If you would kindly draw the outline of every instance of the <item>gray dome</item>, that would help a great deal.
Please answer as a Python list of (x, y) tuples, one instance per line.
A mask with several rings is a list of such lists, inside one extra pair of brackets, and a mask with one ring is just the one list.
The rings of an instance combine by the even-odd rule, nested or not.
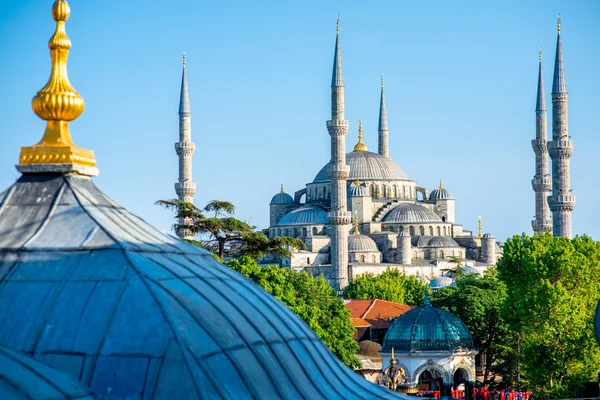
[(392, 347), (397, 351), (449, 351), (468, 349), (474, 349), (473, 339), (468, 329), (456, 315), (430, 305), (428, 295), (423, 306), (410, 310), (396, 319), (387, 331), (383, 341), (382, 352), (391, 352)]
[(294, 202), (292, 196), (284, 192), (280, 192), (273, 196), (270, 203), (271, 204), (275, 205), (276, 204), (290, 204)]
[(327, 214), (322, 208), (312, 205), (306, 205), (302, 207), (292, 211), (282, 217), (276, 226), (291, 225), (327, 225)]
[(429, 196), (429, 200), (431, 201), (444, 200), (450, 200), (454, 199), (453, 196), (447, 189), (443, 188), (437, 188), (432, 191)]
[(378, 252), (379, 250), (374, 240), (369, 237), (365, 235), (359, 234), (350, 234), (348, 237), (348, 252)]
[(420, 205), (411, 203), (402, 203), (391, 210), (383, 217), (382, 222), (385, 223), (418, 223), (441, 222), (443, 221), (432, 211)]
[[(409, 179), (402, 169), (389, 158), (376, 153), (368, 152), (359, 151), (346, 153), (346, 158), (347, 164), (350, 168), (350, 174), (348, 180), (353, 181), (357, 179), (362, 181), (367, 180), (401, 180), (408, 181)], [(328, 169), (331, 163), (327, 163), (319, 172), (316, 176), (313, 182), (329, 182)]]
[(456, 285), (452, 278), (444, 276), (440, 276), (442, 277), (437, 277), (433, 279), (430, 281), (429, 286), (433, 289), (438, 289), (451, 286), (455, 286)]
[(459, 247), (458, 243), (451, 237), (447, 236), (434, 236), (427, 242), (427, 247), (441, 248), (450, 247)]
[(349, 187), (347, 193), (349, 197), (369, 197), (370, 195), (369, 191), (365, 186), (361, 185), (357, 185), (353, 183)]
[(486, 234), (482, 235), (482, 238), (485, 239), (494, 239), (494, 237), (489, 233), (484, 233)]
[(0, 194), (0, 213), (0, 345), (29, 355), (62, 372), (79, 377), (97, 396), (110, 398), (187, 399), (209, 398), (230, 399), (331, 398), (370, 399), (388, 399), (391, 393), (368, 382), (341, 364), (302, 320), (256, 284), (216, 261), (209, 252), (158, 230), (126, 210), (97, 189), (90, 178), (75, 175), (43, 174), (25, 174), (6, 191)]
[(0, 346), (0, 399), (7, 400), (53, 400), (70, 399), (93, 400), (94, 398), (82, 384), (64, 373), (55, 370), (21, 353)]

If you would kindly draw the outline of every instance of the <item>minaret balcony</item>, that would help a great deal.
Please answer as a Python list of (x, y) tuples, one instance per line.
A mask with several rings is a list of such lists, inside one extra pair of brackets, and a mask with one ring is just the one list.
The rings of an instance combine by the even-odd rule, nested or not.
[(536, 140), (532, 140), (532, 147), (534, 151), (534, 152), (538, 153), (539, 152), (543, 152), (547, 151), (548, 147), (548, 143), (547, 140), (540, 140), (534, 139)]
[(196, 189), (196, 184), (192, 182), (178, 182), (173, 186), (175, 186), (175, 190), (178, 196), (181, 197), (193, 197), (195, 193)]
[(570, 158), (572, 155), (574, 146), (573, 141), (569, 140), (554, 140), (549, 142), (548, 143), (548, 151), (551, 158)]
[(328, 131), (331, 136), (343, 136), (347, 134), (349, 127), (349, 121), (347, 120), (327, 120), (326, 124)]
[(330, 211), (327, 215), (328, 224), (331, 225), (349, 225), (351, 221), (351, 213), (346, 211)]
[(548, 197), (548, 203), (551, 211), (573, 211), (575, 204), (576, 200), (576, 196), (572, 195), (552, 195)]
[(537, 192), (541, 191), (545, 191), (547, 192), (551, 190), (552, 188), (552, 182), (551, 178), (547, 177), (543, 177), (545, 178), (536, 178), (532, 179), (532, 184), (533, 190)]
[(191, 142), (178, 142), (176, 143), (175, 144), (175, 149), (178, 156), (179, 156), (183, 155), (184, 157), (193, 155), (195, 151), (195, 143)]
[(532, 227), (534, 231), (534, 232), (539, 233), (551, 232), (552, 231), (553, 225), (552, 220), (548, 219), (544, 220), (540, 220), (534, 219), (536, 220), (532, 220)]

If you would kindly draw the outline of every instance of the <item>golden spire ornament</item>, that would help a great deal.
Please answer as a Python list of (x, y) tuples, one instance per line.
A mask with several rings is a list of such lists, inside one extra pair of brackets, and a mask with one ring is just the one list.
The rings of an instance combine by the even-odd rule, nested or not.
[(283, 184), (281, 184), (280, 193), (284, 193), (284, 188)]
[(358, 216), (355, 216), (354, 219), (353, 224), (354, 228), (352, 234), (357, 235), (361, 234), (360, 233), (358, 229), (359, 222), (358, 221)]
[(482, 223), (481, 216), (479, 216), (478, 219), (478, 238), (481, 238), (482, 236)]
[(442, 179), (440, 177), (439, 189), (442, 189), (443, 187), (442, 183)]
[(357, 152), (367, 152), (368, 150), (366, 144), (363, 143), (362, 138), (363, 140), (363, 135), (362, 120), (359, 120), (359, 129), (358, 142), (354, 147), (354, 151)]
[(70, 135), (68, 124), (80, 116), (85, 107), (83, 99), (70, 84), (67, 72), (67, 62), (71, 42), (66, 33), (65, 24), (70, 14), (70, 8), (66, 0), (55, 0), (52, 9), (52, 16), (56, 23), (56, 29), (48, 44), (51, 56), (51, 75), (45, 87), (38, 92), (32, 101), (33, 111), (42, 119), (47, 121), (46, 129), (43, 137), (39, 143), (29, 147), (22, 147), (18, 168), (22, 173), (33, 172), (43, 172), (64, 173), (73, 172), (90, 176), (97, 175), (96, 161), (92, 151), (79, 148), (73, 142)]

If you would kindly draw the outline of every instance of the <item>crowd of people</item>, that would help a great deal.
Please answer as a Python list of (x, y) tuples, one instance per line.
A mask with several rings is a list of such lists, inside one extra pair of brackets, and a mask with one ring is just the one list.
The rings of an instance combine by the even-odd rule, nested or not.
[[(486, 387), (474, 388), (472, 399), (477, 400), (529, 400), (532, 396), (533, 392), (529, 392), (506, 390), (502, 390), (490, 389)], [(440, 399), (440, 390), (419, 390), (416, 396)], [(465, 400), (465, 390), (452, 390), (452, 399)]]

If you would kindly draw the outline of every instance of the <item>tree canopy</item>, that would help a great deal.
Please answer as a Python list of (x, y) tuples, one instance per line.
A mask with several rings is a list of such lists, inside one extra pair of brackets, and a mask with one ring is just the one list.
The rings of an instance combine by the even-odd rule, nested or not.
[(499, 277), (506, 283), (508, 299), (503, 310), (504, 317), (519, 338), (519, 363), (528, 386), (542, 397), (572, 397), (583, 382), (595, 380), (597, 374), (600, 370), (600, 349), (594, 340), (593, 323), (595, 306), (600, 298), (600, 244), (585, 236), (571, 239), (544, 234), (531, 237), (525, 235), (512, 237), (504, 244), (503, 255), (498, 264)]
[(421, 306), (424, 300), (424, 296), (427, 285), (414, 276), (407, 276), (399, 270), (387, 268), (381, 275), (377, 276), (370, 273), (364, 274), (354, 278), (344, 290), (343, 294), (345, 298), (352, 299), (378, 299), (402, 303), (413, 306)]
[(346, 309), (343, 301), (337, 298), (335, 291), (323, 277), (313, 278), (305, 272), (297, 272), (290, 269), (273, 266), (259, 267), (254, 259), (243, 255), (238, 259), (230, 260), (227, 265), (255, 282), (278, 299), (306, 322), (309, 326), (339, 359), (349, 367), (360, 367), (360, 362), (355, 356), (359, 349), (358, 345), (353, 338), (355, 330), (349, 319), (350, 311)]
[(181, 229), (190, 231), (194, 235), (200, 235), (200, 241), (191, 241), (217, 254), (222, 259), (227, 251), (234, 256), (245, 255), (252, 257), (261, 257), (270, 252), (284, 256), (290, 256), (289, 247), (300, 248), (305, 248), (304, 242), (298, 239), (287, 237), (278, 237), (270, 239), (261, 232), (256, 231), (256, 227), (234, 217), (235, 208), (233, 204), (225, 201), (217, 200), (211, 200), (202, 210), (192, 204), (175, 199), (170, 200), (158, 200), (156, 204), (168, 209), (175, 211), (175, 218), (177, 222), (172, 226), (176, 232)]

